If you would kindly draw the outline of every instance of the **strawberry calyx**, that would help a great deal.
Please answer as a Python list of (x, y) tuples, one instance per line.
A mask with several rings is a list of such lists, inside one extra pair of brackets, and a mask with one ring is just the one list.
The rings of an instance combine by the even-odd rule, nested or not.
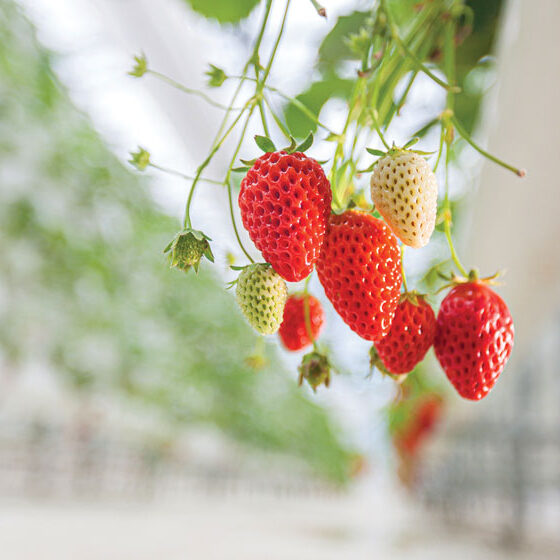
[(417, 306), (427, 298), (427, 294), (420, 293), (415, 290), (407, 291), (402, 293), (399, 300), (399, 304), (405, 301), (408, 301), (414, 305)]
[(330, 381), (331, 364), (327, 356), (316, 350), (314, 350), (304, 356), (298, 370), (299, 374), (298, 383), (300, 387), (305, 379), (315, 393), (320, 384), (329, 387)]
[(438, 272), (438, 275), (447, 282), (435, 293), (438, 293), (448, 288), (467, 283), (475, 283), (490, 286), (498, 286), (503, 284), (497, 280), (503, 273), (502, 271), (498, 271), (490, 276), (481, 278), (478, 269), (474, 268), (469, 271), (468, 276), (459, 276), (453, 272), (448, 275)]
[(170, 266), (188, 272), (192, 266), (197, 274), (199, 265), (203, 257), (207, 258), (210, 262), (214, 263), (214, 257), (209, 242), (211, 239), (201, 231), (190, 228), (186, 228), (176, 234), (172, 240), (165, 248), (163, 252), (169, 254), (169, 258)]

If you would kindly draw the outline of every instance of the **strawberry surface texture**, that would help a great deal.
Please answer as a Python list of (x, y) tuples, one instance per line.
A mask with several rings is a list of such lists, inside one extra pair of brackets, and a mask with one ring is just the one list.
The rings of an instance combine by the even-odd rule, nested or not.
[(399, 301), (401, 282), (400, 253), (396, 238), (385, 223), (364, 212), (350, 210), (338, 215), (332, 215), (329, 221), (329, 226), (321, 254), (316, 266), (319, 279), (329, 300), (347, 325), (360, 336), (366, 340), (377, 341), (388, 333)]
[(287, 281), (294, 282), (302, 280), (310, 274), (319, 255), (324, 240), (328, 219), (331, 209), (332, 196), (329, 182), (319, 164), (313, 159), (300, 152), (290, 153), (281, 151), (268, 153), (258, 158), (241, 183), (239, 198), (239, 205), (243, 224), (255, 245), (262, 253), (264, 259)]
[(403, 295), (397, 309), (389, 333), (374, 345), (379, 357), (388, 371), (394, 374), (402, 374), (410, 372), (423, 358), (433, 343), (436, 329), (436, 318), (432, 309), (422, 296), (413, 296)]
[(437, 358), (451, 383), (462, 397), (472, 400), (479, 400), (485, 397), (493, 387), (504, 368), (511, 353), (514, 341), (514, 324), (508, 308), (500, 296), (489, 287), (479, 282), (468, 282), (454, 287), (443, 300), (438, 314), (434, 347)]
[[(324, 323), (324, 313), (320, 302), (313, 295), (297, 294), (289, 296), (284, 309), (283, 321), (279, 330), (279, 335), (285, 348), (292, 351), (298, 351), (310, 345), (318, 336)], [(311, 331), (312, 339), (310, 337), (307, 329), (305, 312), (306, 300), (309, 310), (309, 330)]]
[(413, 152), (402, 150), (394, 154), (387, 155), (379, 160), (374, 169), (371, 179), (371, 193), (372, 199), (377, 209), (390, 226), (397, 237), (406, 245), (417, 248), (427, 245), (433, 232), (436, 220), (438, 187), (435, 175), (424, 158)]

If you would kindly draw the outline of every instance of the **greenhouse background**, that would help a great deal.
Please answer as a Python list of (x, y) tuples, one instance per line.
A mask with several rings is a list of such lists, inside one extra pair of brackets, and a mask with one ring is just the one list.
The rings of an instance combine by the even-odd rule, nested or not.
[[(465, 58), (487, 57), (471, 78), (465, 121), (487, 148), (525, 166), (529, 175), (520, 182), (464, 146), (453, 174), (460, 247), (485, 272), (508, 269), (499, 290), (510, 306), (516, 325), (516, 349), (496, 390), (481, 403), (467, 403), (447, 391), (441, 419), (410, 471), (404, 471), (389, 436), (387, 412), (397, 395), (392, 381), (369, 373), (364, 347), (327, 308), (328, 343), (347, 349), (336, 357), (340, 371), (329, 390), (312, 391), (297, 387), (297, 356), (286, 356), (273, 339), (264, 343), (253, 336), (224, 286), (233, 277), (227, 263), (238, 257), (225, 217), (228, 205), (218, 186), (206, 185), (196, 203), (215, 242), (216, 266), (186, 276), (168, 268), (162, 249), (179, 226), (186, 190), (185, 179), (153, 169), (141, 174), (128, 163), (130, 152), (144, 146), (161, 167), (191, 172), (203, 158), (219, 122), (220, 110), (154, 80), (129, 77), (134, 55), (144, 52), (153, 67), (190, 87), (204, 88), (208, 62), (235, 69), (249, 52), (259, 14), (248, 0), (235, 6), (249, 16), (236, 25), (203, 17), (209, 5), (195, 0), (130, 1), (98, 0), (0, 0), (0, 546), (7, 558), (322, 558), (512, 558), (556, 558), (560, 552), (560, 382), (556, 373), (560, 327), (559, 199), (555, 167), (560, 115), (555, 92), (559, 84), (560, 48), (555, 27), (560, 6), (551, 0), (534, 3), (523, 0), (469, 2), (480, 18)], [(337, 125), (344, 117), (345, 57), (323, 46), (321, 68), (314, 68), (316, 49), (341, 20), (348, 31), (366, 2), (331, 0), (326, 21), (317, 16), (310, 1), (295, 3), (272, 77), (280, 88), (318, 104), (322, 86), (342, 89), (337, 98), (329, 95), (320, 115)], [(441, 101), (441, 93), (420, 79), (404, 119), (403, 138)], [(439, 391), (436, 360), (431, 355), (425, 373)], [(213, 163), (209, 171), (218, 175), (228, 166), (225, 151)], [(412, 278), (423, 275), (421, 259), (411, 258)], [(292, 107), (284, 107), (288, 122), (300, 123)], [(320, 284), (313, 278), (311, 288), (322, 296)], [(271, 17), (281, 19), (278, 2)], [(319, 145), (314, 156), (328, 158)]]

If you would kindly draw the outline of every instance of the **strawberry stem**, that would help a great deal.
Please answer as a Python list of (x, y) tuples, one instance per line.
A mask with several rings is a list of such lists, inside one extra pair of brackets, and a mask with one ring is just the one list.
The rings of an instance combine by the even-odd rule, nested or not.
[(451, 120), (461, 137), (477, 151), (486, 158), (503, 167), (511, 171), (520, 177), (524, 177), (526, 173), (525, 169), (521, 169), (507, 163), (483, 149), (477, 144), (463, 127), (456, 117), (452, 115)]
[(310, 311), (309, 298), (308, 287), (312, 274), (309, 274), (305, 281), (304, 286), (304, 317), (305, 325), (308, 336), (311, 341), (313, 345), (314, 350), (317, 350), (317, 344), (312, 332), (312, 327), (311, 322)]
[(404, 259), (405, 245), (401, 243), (401, 272), (403, 285), (405, 293), (407, 293), (408, 289), (406, 277), (404, 263)]

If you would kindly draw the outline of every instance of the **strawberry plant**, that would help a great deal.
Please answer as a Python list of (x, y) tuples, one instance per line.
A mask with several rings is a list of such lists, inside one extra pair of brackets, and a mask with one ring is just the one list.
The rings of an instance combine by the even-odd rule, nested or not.
[[(466, 61), (461, 48), (475, 27), (477, 12), (465, 0), (372, 0), (370, 10), (341, 17), (323, 41), (318, 54), (319, 80), (298, 96), (287, 95), (273, 81), (271, 72), (289, 19), (291, 0), (276, 0), (285, 7), (279, 22), (270, 17), (273, 0), (259, 2), (262, 15), (250, 55), (241, 69), (208, 66), (208, 86), (215, 89), (231, 82), (236, 84), (209, 152), (190, 177), (182, 230), (170, 245), (172, 264), (181, 268), (198, 267), (202, 256), (212, 261), (208, 233), (194, 230), (196, 218), (192, 200), (202, 182), (209, 181), (223, 185), (234, 236), (245, 261), (231, 268), (238, 272), (237, 297), (242, 313), (259, 334), (272, 334), (278, 330), (286, 348), (293, 351), (313, 343), (313, 351), (303, 358), (299, 381), (307, 380), (313, 389), (331, 382), (330, 348), (318, 346), (317, 309), (306, 287), (314, 270), (336, 312), (356, 335), (373, 343), (371, 363), (400, 381), (421, 362), (434, 341), (437, 358), (452, 384), (463, 398), (480, 399), (486, 395), (505, 366), (513, 344), (513, 322), (505, 304), (488, 286), (490, 280), (468, 272), (460, 260), (452, 238), (453, 208), (450, 193), (450, 168), (459, 164), (458, 155), (465, 143), (491, 161), (521, 177), (525, 172), (487, 152), (469, 134), (473, 124), (462, 119), (463, 106), (472, 101), (463, 89), (466, 75), (479, 64), (478, 59)], [(429, 244), (434, 232), (445, 236), (450, 257), (428, 265), (425, 276), (432, 279), (427, 297), (408, 291), (404, 262), (404, 245), (416, 250)], [(444, 103), (417, 131), (409, 130), (404, 141), (398, 128), (419, 80), (443, 92)], [(150, 68), (146, 57), (139, 56), (131, 73), (135, 77), (151, 75), (222, 108), (208, 93), (192, 89)], [(227, 169), (219, 181), (204, 175), (217, 152), (236, 134)], [(342, 97), (346, 103), (344, 122), (336, 126), (324, 121), (320, 110), (328, 100)], [(306, 280), (302, 300), (290, 298), (285, 309), (286, 283)], [(151, 162), (149, 153), (141, 148), (130, 160), (139, 169), (162, 167)], [(451, 287), (440, 308), (437, 321), (427, 299)], [(262, 132), (254, 137), (257, 147), (249, 148), (245, 137), (257, 121)], [(255, 247), (245, 247), (241, 238), (238, 214)], [(227, 11), (227, 21), (234, 21), (232, 3), (217, 3), (215, 9)], [(331, 153), (322, 163), (309, 155), (307, 151), (320, 149)], [(265, 57), (262, 47), (264, 34), (273, 36), (272, 49)], [(310, 0), (318, 15), (326, 18), (326, 8)], [(187, 235), (190, 244), (186, 253), (177, 242)], [(250, 158), (240, 159), (240, 151), (250, 150)], [(437, 169), (443, 179), (440, 190), (436, 176)]]

